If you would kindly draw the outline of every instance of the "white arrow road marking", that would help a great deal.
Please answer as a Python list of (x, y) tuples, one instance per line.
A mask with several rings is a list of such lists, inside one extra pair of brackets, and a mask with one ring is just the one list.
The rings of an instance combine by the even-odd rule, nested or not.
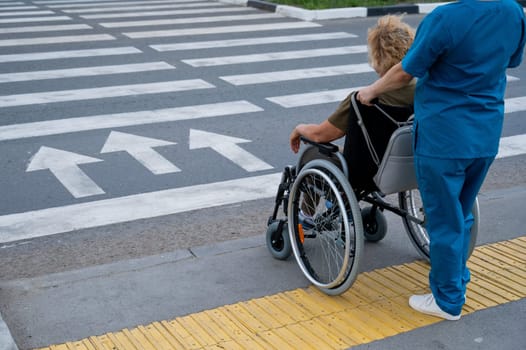
[(32, 158), (26, 170), (28, 172), (40, 170), (49, 169), (57, 179), (75, 198), (79, 198), (84, 197), (106, 193), (77, 166), (80, 164), (93, 163), (103, 161), (100, 159), (94, 158), (70, 152), (43, 146), (42, 146), (36, 154)]
[(150, 218), (253, 200), (274, 197), (281, 177), (281, 173), (264, 175), (166, 190), (75, 204), (0, 216), (0, 243), (4, 243), (21, 240), (124, 222)]
[(107, 153), (123, 151), (127, 152), (155, 175), (180, 172), (181, 170), (153, 149), (155, 147), (171, 145), (175, 145), (177, 143), (157, 139), (138, 136), (121, 132), (111, 131), (111, 132), (100, 153)]
[(190, 128), (189, 145), (189, 149), (211, 148), (244, 169), (249, 172), (272, 169), (272, 166), (251, 154), (237, 145), (237, 143), (241, 143), (252, 142), (249, 140), (232, 137), (214, 133), (191, 129)]

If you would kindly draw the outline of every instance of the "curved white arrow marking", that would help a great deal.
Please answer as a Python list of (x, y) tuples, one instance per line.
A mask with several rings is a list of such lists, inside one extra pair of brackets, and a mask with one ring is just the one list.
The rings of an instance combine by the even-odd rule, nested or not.
[(42, 146), (36, 154), (32, 158), (26, 170), (28, 172), (40, 170), (49, 169), (57, 179), (75, 198), (79, 198), (84, 197), (106, 193), (77, 166), (80, 164), (92, 163), (103, 161), (100, 159), (90, 157), (75, 153), (52, 148), (44, 146)]
[(211, 148), (247, 171), (251, 172), (263, 170), (272, 169), (272, 166), (251, 154), (237, 145), (237, 143), (246, 143), (251, 141), (245, 139), (227, 136), (223, 135), (199, 130), (191, 129), (189, 139), (189, 149)]
[(180, 172), (181, 170), (153, 149), (155, 147), (173, 145), (177, 143), (152, 138), (144, 137), (126, 133), (111, 131), (111, 132), (100, 153), (106, 153), (122, 151), (127, 152), (155, 175), (170, 173)]

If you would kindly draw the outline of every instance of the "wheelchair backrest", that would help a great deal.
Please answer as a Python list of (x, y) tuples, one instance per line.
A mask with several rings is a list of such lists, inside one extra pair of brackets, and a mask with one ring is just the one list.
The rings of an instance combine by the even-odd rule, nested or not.
[(381, 161), (377, 172), (373, 179), (379, 190), (386, 195), (405, 191), (417, 188), (416, 176), (414, 166), (412, 140), (412, 125), (407, 125), (397, 129), (391, 136), (385, 153)]

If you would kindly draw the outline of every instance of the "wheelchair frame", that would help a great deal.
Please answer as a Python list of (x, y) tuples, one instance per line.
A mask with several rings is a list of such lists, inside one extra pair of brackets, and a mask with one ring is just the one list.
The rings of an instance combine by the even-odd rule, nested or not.
[[(371, 242), (377, 242), (384, 238), (387, 232), (387, 222), (383, 212), (386, 210), (400, 217), (411, 242), (418, 252), (425, 260), (429, 261), (429, 240), (425, 227), (425, 215), (417, 187), (397, 192), (399, 207), (387, 202), (383, 193), (379, 191), (352, 190), (348, 178), (348, 170), (346, 162), (337, 145), (330, 143), (317, 143), (302, 137), (302, 141), (310, 145), (301, 152), (297, 166), (288, 166), (284, 169), (275, 200), (273, 212), (267, 223), (266, 244), (272, 256), (277, 259), (286, 260), (293, 252), (297, 262), (305, 277), (324, 293), (331, 295), (338, 295), (350, 288), (357, 276), (364, 247), (364, 239)], [(470, 256), (475, 246), (479, 223), (479, 207), (476, 199), (472, 211), (473, 223), (471, 229)], [(299, 218), (304, 209), (310, 211), (309, 216), (314, 217), (313, 222), (308, 225)], [(278, 218), (279, 210), (282, 205), (284, 217)], [(362, 209), (359, 202), (364, 202), (371, 205)]]

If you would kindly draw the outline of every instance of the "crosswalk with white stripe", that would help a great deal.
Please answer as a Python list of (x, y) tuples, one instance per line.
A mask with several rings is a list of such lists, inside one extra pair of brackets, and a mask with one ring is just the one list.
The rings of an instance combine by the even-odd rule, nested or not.
[[(194, 71), (207, 67), (244, 67), (247, 63), (276, 62), (276, 69), (247, 73), (246, 68), (239, 74), (218, 74), (216, 78), (233, 89), (311, 80), (322, 78), (375, 73), (367, 63), (335, 64), (330, 58), (347, 57), (368, 52), (364, 40), (353, 33), (339, 31), (327, 32), (320, 23), (298, 21), (253, 9), (204, 0), (122, 0), (30, 0), (13, 2), (0, 1), (0, 87), (17, 86), (14, 93), (0, 93), (0, 122), (21, 108), (38, 111), (44, 106), (49, 107), (68, 102), (70, 107), (85, 101), (98, 101), (103, 107), (122, 97), (159, 96), (170, 94), (171, 107), (127, 110), (90, 115), (63, 112), (61, 118), (43, 114), (35, 121), (0, 124), (0, 147), (9, 148), (9, 141), (35, 138), (35, 142), (45, 146), (45, 137), (96, 130), (109, 130), (125, 127), (197, 120), (208, 117), (210, 121), (229, 116), (245, 116), (265, 112), (264, 106), (270, 104), (285, 110), (337, 102), (358, 86), (336, 89), (328, 85), (305, 84), (305, 91), (293, 94), (267, 95), (261, 101), (240, 99), (236, 94), (231, 98), (207, 100), (209, 96), (219, 95), (217, 86), (196, 74), (178, 79), (179, 66), (193, 67)], [(89, 201), (12, 213), (0, 213), (0, 244), (8, 242), (127, 221), (154, 217), (247, 200), (274, 197), (279, 174), (273, 173), (240, 178), (100, 200), (96, 197), (106, 192), (97, 186), (97, 191), (71, 193), (74, 198), (88, 197)], [(499, 158), (526, 154), (526, 134), (502, 138)], [(90, 77), (109, 78), (105, 84), (72, 89), (61, 88), (61, 81)], [(506, 114), (526, 111), (526, 95), (506, 98)], [(183, 91), (201, 93), (202, 103), (191, 105), (172, 97)], [(118, 78), (141, 77), (148, 73), (167, 73), (154, 76), (155, 81), (119, 83)], [(327, 57), (326, 64), (302, 66), (302, 60)], [(283, 44), (308, 44), (308, 49), (284, 49)], [(296, 69), (280, 69), (279, 62), (294, 61)], [(19, 176), (38, 176), (39, 168), (28, 166), (31, 173), (21, 172)], [(228, 54), (227, 48), (241, 48), (244, 53)], [(225, 54), (209, 54), (207, 49), (224, 49)], [(507, 81), (511, 84), (519, 82), (518, 78), (510, 76)], [(68, 61), (67, 67), (56, 67), (61, 60)], [(184, 58), (177, 58), (179, 52), (185, 54)], [(104, 59), (113, 59), (112, 63), (105, 63)], [(90, 47), (78, 47), (89, 42)], [(356, 45), (347, 45), (354, 40)]]

